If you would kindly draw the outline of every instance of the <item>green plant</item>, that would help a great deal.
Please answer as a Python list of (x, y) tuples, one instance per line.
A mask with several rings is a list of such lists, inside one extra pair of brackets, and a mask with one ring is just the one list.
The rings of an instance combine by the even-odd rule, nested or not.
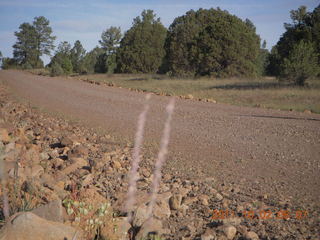
[(133, 25), (125, 34), (120, 44), (120, 48), (118, 49), (117, 60), (118, 64), (117, 71), (125, 73), (154, 73), (158, 71), (162, 63), (163, 58), (165, 54), (164, 46), (167, 30), (156, 16), (152, 10), (144, 10), (141, 14), (141, 16), (136, 17), (133, 21)]
[(54, 77), (55, 76), (59, 76), (64, 74), (64, 72), (62, 68), (59, 63), (54, 62), (51, 66), (50, 71), (50, 76)]
[(287, 58), (284, 59), (284, 63), (282, 65), (282, 70), (281, 77), (287, 80), (292, 81), (297, 85), (302, 86), (304, 85), (306, 80), (316, 76), (320, 73), (320, 68), (318, 64), (318, 56), (315, 51), (311, 42), (300, 41), (299, 43), (294, 45), (292, 50)]
[(102, 203), (97, 207), (91, 204), (85, 203), (87, 202), (75, 200), (71, 198), (67, 198), (63, 200), (63, 204), (66, 209), (68, 215), (73, 218), (73, 223), (79, 226), (86, 231), (87, 235), (91, 237), (99, 235), (100, 228), (105, 224), (107, 218), (112, 214), (109, 202)]
[(200, 9), (197, 11), (191, 10), (181, 17), (177, 17), (169, 27), (165, 46), (166, 52), (165, 67), (167, 72), (177, 76), (192, 77), (196, 76), (211, 75), (218, 77), (241, 76), (255, 75), (257, 71), (256, 61), (259, 53), (260, 45), (260, 37), (256, 34), (254, 24), (250, 20), (243, 21), (239, 18), (229, 13), (218, 8), (212, 9)]

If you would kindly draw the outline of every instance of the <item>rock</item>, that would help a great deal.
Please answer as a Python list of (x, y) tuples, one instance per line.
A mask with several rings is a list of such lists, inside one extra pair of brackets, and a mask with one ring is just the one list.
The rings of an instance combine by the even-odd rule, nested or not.
[(213, 99), (207, 99), (207, 102), (216, 103), (217, 103), (217, 101)]
[(206, 229), (205, 233), (201, 235), (201, 240), (215, 240), (216, 238), (216, 234), (214, 230), (212, 229)]
[(149, 170), (145, 168), (142, 168), (140, 171), (143, 177), (148, 178), (152, 175), (151, 174)]
[(219, 193), (216, 193), (215, 198), (217, 201), (222, 201), (223, 200), (223, 196)]
[(62, 205), (62, 203), (60, 199), (57, 199), (45, 205), (38, 207), (35, 209), (31, 211), (33, 213), (40, 217), (50, 221), (59, 222), (63, 222), (64, 218), (64, 209)]
[(81, 156), (84, 157), (88, 156), (89, 152), (88, 148), (84, 147), (86, 146), (81, 145), (77, 145), (73, 150), (74, 153), (79, 155), (81, 158)]
[(40, 159), (43, 160), (48, 160), (50, 157), (48, 153), (46, 152), (41, 152), (40, 155)]
[(252, 231), (250, 231), (246, 233), (244, 237), (246, 238), (244, 239), (251, 240), (259, 240), (259, 236), (254, 232)]
[(304, 109), (304, 113), (309, 114), (313, 113), (311, 111), (311, 110), (306, 109), (305, 111)]
[(169, 201), (169, 205), (171, 210), (178, 210), (180, 208), (182, 200), (182, 195), (180, 194), (174, 194), (174, 195), (170, 197)]
[(39, 165), (34, 165), (36, 166), (31, 166), (33, 167), (29, 170), (31, 170), (31, 174), (29, 176), (33, 177), (31, 178), (39, 177), (44, 171), (43, 167)]
[(195, 197), (187, 197), (189, 198), (185, 198), (183, 202), (185, 205), (190, 205), (197, 201), (198, 199)]
[(223, 219), (222, 220), (223, 225), (228, 225), (237, 226), (241, 224), (241, 218), (237, 217), (232, 217)]
[(80, 158), (87, 157), (89, 153), (89, 152), (88, 148), (87, 148), (82, 145), (78, 145), (76, 146), (71, 150), (70, 151), (67, 147), (65, 150), (67, 153), (67, 155), (69, 159), (74, 158)]
[(200, 201), (202, 205), (207, 206), (209, 205), (208, 199), (210, 198), (206, 195), (203, 194), (199, 196), (199, 201)]
[(135, 227), (139, 227), (147, 220), (148, 216), (148, 206), (144, 204), (141, 204), (135, 211), (133, 217), (132, 225)]
[(237, 230), (241, 235), (245, 235), (247, 232), (247, 227), (243, 225), (239, 225), (238, 227), (237, 225)]
[(60, 141), (60, 144), (64, 147), (72, 147), (74, 144), (73, 140), (70, 138), (66, 136), (63, 136)]
[(115, 160), (114, 159), (111, 163), (112, 167), (116, 169), (121, 169), (122, 167), (121, 163), (119, 161)]
[(156, 218), (161, 219), (166, 219), (170, 217), (171, 213), (170, 209), (169, 204), (168, 198), (165, 197), (160, 195), (157, 200), (153, 211), (153, 214)]
[(161, 221), (157, 219), (153, 218), (151, 218), (151, 219), (143, 223), (135, 239), (147, 239), (148, 237), (155, 236), (160, 236), (166, 232), (163, 229)]
[(229, 240), (232, 240), (235, 236), (237, 231), (235, 227), (231, 225), (227, 225), (223, 227), (223, 231), (226, 236)]
[(48, 152), (48, 154), (51, 159), (54, 159), (59, 157), (59, 153), (57, 149), (52, 150), (49, 154)]
[(93, 182), (94, 176), (93, 174), (89, 174), (85, 176), (82, 182), (82, 186), (86, 186), (91, 184)]
[(7, 130), (2, 128), (1, 130), (0, 128), (0, 141), (2, 141), (4, 143), (8, 143), (12, 140), (11, 139), (9, 135)]
[(193, 95), (189, 94), (184, 98), (189, 99), (193, 99), (194, 98)]
[(23, 212), (12, 216), (5, 226), (1, 229), (0, 236), (0, 240), (55, 240), (63, 240), (67, 239), (73, 240), (75, 235), (77, 240), (83, 239), (82, 234), (72, 227), (56, 222), (48, 221), (30, 212)]
[(73, 172), (78, 169), (88, 165), (87, 161), (82, 158), (73, 158), (72, 161), (74, 163), (62, 170), (63, 175), (64, 174), (67, 175), (71, 173), (72, 172)]

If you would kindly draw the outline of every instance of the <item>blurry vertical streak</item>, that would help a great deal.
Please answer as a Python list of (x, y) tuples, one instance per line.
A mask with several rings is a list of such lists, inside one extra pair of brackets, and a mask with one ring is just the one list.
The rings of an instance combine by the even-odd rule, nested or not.
[(147, 94), (146, 96), (146, 100), (145, 105), (143, 110), (139, 116), (138, 120), (137, 129), (134, 142), (134, 147), (132, 156), (132, 160), (131, 169), (129, 173), (129, 186), (127, 196), (126, 206), (126, 210), (128, 213), (128, 221), (131, 222), (132, 218), (132, 209), (135, 203), (135, 195), (137, 190), (136, 187), (136, 183), (138, 179), (138, 171), (140, 160), (141, 162), (140, 156), (140, 152), (143, 142), (145, 124), (149, 107), (149, 99), (151, 98), (151, 94)]
[(3, 199), (3, 214), (5, 218), (6, 222), (9, 219), (10, 213), (8, 198), (7, 189), (7, 180), (5, 164), (4, 159), (4, 151), (3, 146), (0, 146), (0, 174), (2, 191)]
[(175, 100), (176, 99), (172, 98), (166, 108), (167, 113), (167, 117), (164, 128), (162, 137), (161, 139), (160, 148), (157, 159), (155, 164), (155, 168), (153, 178), (151, 190), (151, 198), (150, 203), (148, 209), (148, 218), (152, 217), (153, 209), (155, 203), (158, 190), (161, 179), (161, 170), (166, 160), (166, 156), (168, 152), (168, 146), (170, 137), (171, 127), (171, 123), (173, 112), (174, 112)]

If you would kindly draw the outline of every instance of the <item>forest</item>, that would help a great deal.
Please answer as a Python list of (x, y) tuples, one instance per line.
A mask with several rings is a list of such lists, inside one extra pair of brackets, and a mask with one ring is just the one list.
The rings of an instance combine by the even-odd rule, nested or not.
[[(123, 34), (120, 27), (112, 26), (103, 31), (96, 47), (90, 51), (86, 51), (79, 40), (72, 44), (66, 41), (60, 42), (56, 48), (54, 44), (56, 39), (48, 19), (43, 16), (35, 17), (33, 23), (23, 23), (19, 26), (19, 30), (15, 32), (16, 42), (13, 46), (13, 58), (1, 57), (3, 69), (15, 68), (26, 69), (34, 69), (46, 67), (52, 76), (75, 74), (110, 73), (154, 73), (165, 74), (170, 77), (197, 78), (203, 76), (210, 76), (218, 78), (274, 76), (281, 80), (289, 81), (302, 87), (308, 79), (318, 77), (320, 73), (320, 5), (310, 12), (305, 6), (290, 11), (291, 23), (284, 23), (285, 31), (277, 43), (270, 52), (266, 48), (266, 44), (257, 33), (254, 23), (248, 19), (243, 20), (225, 10), (218, 8), (191, 10), (187, 12), (182, 16), (175, 18), (168, 30), (152, 10), (144, 10), (141, 15), (134, 18), (131, 28)], [(45, 66), (41, 58), (44, 54), (51, 56), (51, 62)]]

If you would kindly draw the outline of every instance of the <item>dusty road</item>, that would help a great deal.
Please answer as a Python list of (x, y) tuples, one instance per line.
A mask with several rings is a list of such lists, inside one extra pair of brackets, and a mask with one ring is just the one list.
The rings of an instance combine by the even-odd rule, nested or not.
[[(172, 137), (170, 145), (170, 154), (167, 164), (167, 170), (191, 177), (213, 176), (220, 182), (240, 183), (249, 191), (253, 190), (265, 194), (275, 194), (282, 198), (289, 198), (303, 202), (319, 201), (320, 192), (320, 115), (289, 112), (232, 106), (177, 99), (172, 128)], [(124, 89), (93, 85), (72, 79), (43, 77), (17, 71), (0, 71), (0, 80), (4, 80), (9, 86), (13, 93), (36, 106), (42, 107), (49, 111), (60, 113), (77, 118), (104, 129), (121, 138), (133, 140), (137, 117), (142, 108), (144, 101), (144, 94), (129, 91)], [(146, 131), (146, 140), (149, 145), (156, 146), (160, 137), (165, 115), (164, 108), (169, 99), (168, 97), (153, 96), (151, 102), (151, 110), (148, 116), (148, 123)]]

